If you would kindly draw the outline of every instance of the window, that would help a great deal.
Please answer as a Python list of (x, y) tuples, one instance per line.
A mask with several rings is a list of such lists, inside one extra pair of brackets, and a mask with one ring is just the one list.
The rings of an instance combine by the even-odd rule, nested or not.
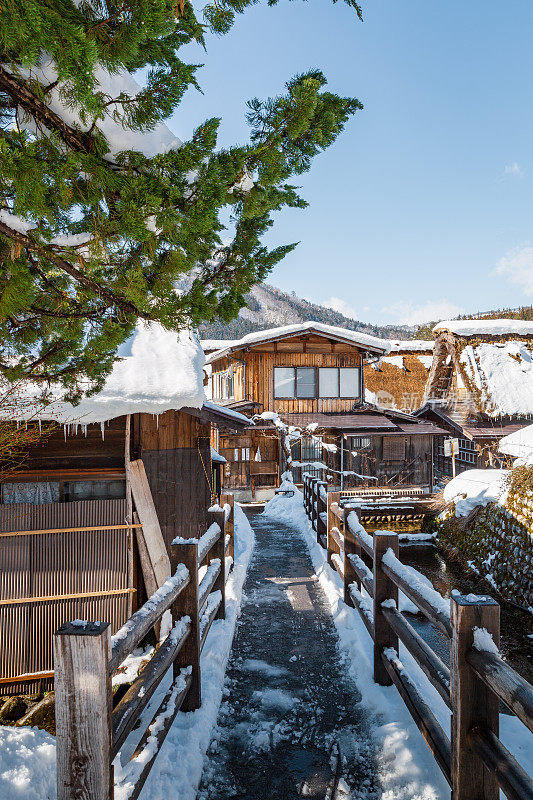
[(226, 400), (234, 398), (234, 377), (233, 368), (231, 368), (226, 371), (213, 374), (213, 396), (215, 399)]
[(360, 368), (328, 367), (323, 368), (307, 367), (274, 367), (274, 399), (291, 398), (306, 399), (317, 398), (334, 398), (357, 399), (361, 397), (360, 376)]
[(340, 387), (339, 396), (342, 398), (356, 398), (360, 396), (359, 385), (359, 368), (340, 368)]
[(64, 501), (74, 501), (104, 499), (124, 499), (126, 496), (126, 483), (122, 480), (84, 480), (80, 481), (71, 481), (63, 483)]
[(339, 369), (335, 367), (333, 368), (319, 368), (319, 398), (337, 398), (339, 395)]
[(406, 457), (406, 443), (405, 439), (401, 437), (390, 436), (388, 437), (384, 437), (383, 442), (383, 459), (386, 461), (404, 461)]
[(369, 449), (371, 446), (371, 437), (359, 437), (352, 436), (350, 439), (350, 449), (358, 451), (360, 450)]
[(295, 371), (293, 367), (274, 367), (274, 398), (291, 398), (295, 397)]
[(296, 367), (296, 398), (316, 398), (316, 369), (313, 367)]

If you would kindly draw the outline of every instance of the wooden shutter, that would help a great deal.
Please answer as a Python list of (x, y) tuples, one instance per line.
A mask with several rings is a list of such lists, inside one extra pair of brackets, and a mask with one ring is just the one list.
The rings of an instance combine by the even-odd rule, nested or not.
[(383, 438), (383, 459), (386, 461), (404, 461), (406, 457), (406, 441), (404, 437), (389, 436)]

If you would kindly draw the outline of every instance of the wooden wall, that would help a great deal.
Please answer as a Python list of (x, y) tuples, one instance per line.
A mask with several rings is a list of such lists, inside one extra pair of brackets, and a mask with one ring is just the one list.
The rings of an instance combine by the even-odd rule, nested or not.
[(144, 463), (165, 542), (170, 549), (170, 544), (177, 535), (186, 538), (200, 536), (207, 528), (207, 510), (211, 504), (211, 488), (210, 425), (201, 423), (197, 418), (182, 411), (168, 411), (158, 417), (143, 413), (135, 422), (133, 441)]
[(85, 429), (81, 426), (55, 426), (49, 434), (44, 435), (42, 439), (29, 448), (23, 464), (24, 470), (47, 470), (113, 468), (124, 469), (125, 425), (126, 417), (119, 417), (104, 424), (103, 432), (100, 424), (87, 425)]
[[(419, 434), (400, 436), (385, 436), (375, 435), (371, 437), (371, 447), (355, 456), (350, 453), (345, 457), (345, 470), (352, 470), (360, 474), (378, 477), (378, 485), (387, 483), (391, 479), (391, 486), (400, 482), (406, 485), (426, 485), (431, 483), (432, 460), (432, 436), (428, 434)], [(350, 476), (346, 477), (346, 485), (361, 485), (361, 481)], [(373, 481), (368, 485), (374, 485)]]
[[(350, 411), (356, 401), (352, 399), (274, 399), (273, 371), (275, 366), (362, 367), (362, 354), (358, 347), (331, 342), (323, 337), (312, 336), (305, 338), (301, 337), (255, 347), (247, 351), (239, 351), (233, 354), (236, 373), (235, 390), (235, 400), (253, 400), (262, 404), (262, 410), (276, 411), (280, 413), (300, 413)], [(226, 370), (232, 362), (228, 357), (213, 364), (213, 373)], [(235, 361), (244, 362), (244, 369)], [(241, 386), (244, 379), (244, 392)]]

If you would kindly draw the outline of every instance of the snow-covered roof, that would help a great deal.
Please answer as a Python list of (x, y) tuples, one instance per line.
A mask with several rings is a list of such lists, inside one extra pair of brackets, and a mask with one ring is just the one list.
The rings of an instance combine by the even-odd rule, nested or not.
[(461, 337), (469, 337), (486, 335), (491, 336), (514, 335), (533, 336), (533, 321), (529, 321), (508, 319), (486, 319), (480, 320), (473, 319), (469, 320), (461, 320), (443, 321), (437, 324), (433, 329), (433, 333), (450, 332)]
[(481, 410), (493, 417), (502, 416), (521, 416), (533, 413), (533, 343), (514, 340), (503, 342), (484, 342), (473, 347), (467, 344), (460, 356), (460, 363), (473, 387), (478, 390)]
[(219, 350), (228, 347), (235, 345), (239, 340), (233, 339), (201, 339), (200, 343), (204, 352), (210, 352)]
[(533, 425), (529, 425), (502, 438), (499, 443), (499, 451), (504, 454), (517, 458), (525, 464), (529, 464), (533, 463)]
[(411, 352), (416, 353), (418, 352), (431, 353), (434, 348), (435, 342), (431, 340), (406, 340), (392, 339), (387, 340), (390, 346), (390, 353), (399, 352), (403, 352), (407, 353)]
[(209, 400), (205, 400), (203, 404), (203, 408), (209, 411), (212, 411), (225, 417), (231, 420), (246, 424), (248, 426), (252, 424), (250, 418), (233, 409), (226, 406), (218, 405)]
[(83, 398), (77, 407), (62, 401), (63, 390), (58, 386), (52, 386), (50, 390), (51, 401), (43, 405), (40, 399), (42, 395), (42, 386), (35, 384), (25, 384), (19, 419), (55, 420), (61, 423), (72, 423), (85, 424), (102, 422), (130, 413), (148, 413), (159, 414), (171, 409), (178, 410), (186, 407), (200, 410), (204, 405), (203, 368), (205, 356), (197, 338), (188, 331), (170, 331), (155, 323), (148, 324), (140, 321), (131, 337), (120, 347), (116, 354), (122, 359), (116, 362), (101, 391), (94, 395)]
[(207, 356), (207, 362), (211, 363), (218, 360), (233, 351), (265, 342), (288, 338), (311, 332), (326, 337), (349, 343), (379, 354), (385, 354), (389, 352), (389, 342), (370, 335), (313, 321), (309, 321), (250, 333), (238, 340), (225, 343), (221, 349)]

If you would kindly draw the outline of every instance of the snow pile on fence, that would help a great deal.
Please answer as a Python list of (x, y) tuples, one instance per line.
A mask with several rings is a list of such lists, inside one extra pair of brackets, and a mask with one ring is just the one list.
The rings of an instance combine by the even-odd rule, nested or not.
[(77, 423), (82, 425), (106, 421), (122, 415), (142, 412), (159, 414), (171, 409), (178, 410), (185, 407), (201, 409), (205, 401), (203, 381), (204, 354), (197, 337), (185, 330), (179, 332), (167, 330), (157, 323), (147, 323), (139, 321), (133, 334), (116, 352), (120, 360), (116, 362), (101, 391), (89, 397), (84, 397), (77, 406), (62, 401), (64, 390), (58, 386), (51, 386), (46, 404), (42, 403), (42, 386), (35, 384), (25, 385), (24, 403), (20, 404), (20, 419), (33, 419), (54, 420), (61, 423)]
[(444, 498), (446, 503), (453, 503), (455, 507), (455, 517), (465, 517), (477, 506), (484, 507), (490, 503), (495, 502), (504, 503), (506, 498), (506, 480), (509, 474), (509, 470), (490, 469), (486, 470), (467, 470), (451, 480), (444, 489)]

